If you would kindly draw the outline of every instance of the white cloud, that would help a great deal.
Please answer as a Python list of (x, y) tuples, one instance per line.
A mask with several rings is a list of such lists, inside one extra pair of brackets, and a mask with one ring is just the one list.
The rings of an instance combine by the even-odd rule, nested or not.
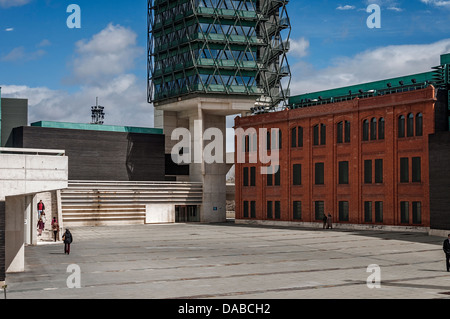
[(146, 87), (144, 83), (134, 75), (126, 74), (114, 78), (100, 87), (83, 87), (78, 91), (73, 93), (41, 87), (18, 86), (12, 85), (0, 85), (2, 88), (2, 97), (25, 98), (29, 100), (29, 117), (30, 123), (38, 121), (58, 121), (80, 123), (89, 123), (91, 119), (91, 106), (95, 105), (95, 99), (99, 96), (99, 104), (105, 107), (105, 124), (152, 127), (153, 125), (153, 106), (147, 103), (146, 98)]
[(10, 27), (11, 28), (6, 28), (5, 30), (6, 32), (10, 32), (14, 31), (14, 28)]
[(330, 67), (318, 70), (306, 63), (300, 62), (290, 67), (293, 74), (291, 85), (291, 94), (295, 95), (329, 89), (401, 76), (430, 71), (432, 67), (440, 64), (440, 55), (446, 53), (450, 52), (450, 39), (446, 39), (435, 43), (420, 45), (395, 45), (368, 50), (360, 53), (352, 57), (343, 57), (335, 59)]
[(31, 2), (31, 0), (0, 0), (0, 8), (4, 8), (17, 7), (25, 5)]
[[(87, 123), (91, 122), (91, 108), (95, 103), (96, 97), (99, 97), (99, 103), (105, 107), (105, 124), (153, 127), (153, 106), (147, 103), (146, 81), (129, 72), (137, 57), (137, 53), (140, 49), (136, 45), (137, 36), (132, 30), (119, 26), (108, 25), (105, 29), (95, 35), (88, 41), (81, 41), (76, 44), (76, 57), (73, 66), (73, 72), (81, 86), (78, 91), (71, 93), (64, 91), (41, 87), (18, 86), (1, 84), (3, 97), (25, 98), (29, 100), (29, 117), (30, 123), (42, 120)], [(49, 45), (49, 42), (42, 42), (37, 46)], [(106, 69), (108, 65), (111, 70)]]
[(139, 56), (146, 54), (144, 49), (136, 45), (137, 34), (131, 30), (119, 25), (109, 24), (106, 28), (94, 36), (89, 40), (81, 40), (76, 43), (76, 55), (72, 63), (74, 78), (75, 82), (82, 84), (97, 84), (102, 82), (113, 76), (122, 74), (133, 67), (135, 59)]
[(46, 54), (46, 51), (40, 49), (36, 51), (32, 52), (26, 52), (25, 48), (22, 45), (21, 47), (17, 47), (13, 49), (7, 54), (4, 56), (0, 58), (0, 61), (5, 62), (20, 62), (36, 60)]
[(450, 1), (431, 0), (421, 0), (421, 2), (427, 4), (427, 5), (431, 5), (439, 7), (449, 7), (450, 9)]
[(298, 58), (300, 58), (304, 57), (308, 55), (308, 50), (310, 46), (310, 42), (306, 39), (303, 37), (299, 39), (290, 39), (290, 47), (289, 54), (290, 56), (294, 56)]
[(345, 5), (343, 6), (341, 5), (339, 6), (335, 9), (340, 10), (352, 10), (356, 8), (355, 6), (349, 5)]

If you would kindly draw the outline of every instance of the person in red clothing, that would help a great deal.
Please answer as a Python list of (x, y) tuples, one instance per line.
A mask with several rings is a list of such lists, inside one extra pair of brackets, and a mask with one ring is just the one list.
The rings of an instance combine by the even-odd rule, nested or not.
[(43, 218), (39, 218), (38, 225), (37, 223), (38, 229), (38, 236), (41, 236), (42, 234), (43, 228), (44, 230), (45, 225), (42, 219)]
[(41, 199), (37, 205), (38, 217), (39, 220), (41, 217), (42, 212), (44, 212), (45, 208), (45, 206), (43, 202), (42, 201)]

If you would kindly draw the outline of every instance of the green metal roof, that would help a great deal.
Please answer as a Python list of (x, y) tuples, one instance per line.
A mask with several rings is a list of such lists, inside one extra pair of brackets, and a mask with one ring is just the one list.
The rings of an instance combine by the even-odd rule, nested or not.
[(90, 130), (95, 131), (118, 132), (136, 133), (147, 134), (163, 134), (163, 129), (151, 128), (136, 127), (126, 126), (104, 125), (89, 124), (83, 123), (54, 122), (50, 121), (40, 121), (31, 124), (31, 126), (37, 127), (54, 128), (67, 129)]
[(301, 103), (301, 100), (305, 100), (305, 101), (309, 99), (313, 100), (319, 97), (326, 99), (338, 97), (345, 96), (349, 95), (350, 90), (354, 94), (358, 94), (359, 89), (365, 92), (372, 90), (380, 90), (387, 89), (389, 83), (394, 87), (398, 87), (401, 80), (406, 85), (411, 84), (413, 79), (415, 79), (417, 83), (431, 82), (433, 79), (434, 72), (426, 72), (418, 74), (394, 78), (372, 82), (360, 84), (344, 87), (321, 91), (312, 93), (308, 93), (296, 96), (291, 97), (289, 100), (289, 104), (292, 105)]

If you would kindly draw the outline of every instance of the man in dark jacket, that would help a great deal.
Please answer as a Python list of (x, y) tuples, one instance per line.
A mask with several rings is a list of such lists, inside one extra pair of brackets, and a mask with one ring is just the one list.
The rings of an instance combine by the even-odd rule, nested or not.
[(450, 272), (450, 234), (448, 234), (448, 238), (444, 241), (443, 245), (443, 249), (446, 255), (446, 262), (447, 272)]
[(65, 245), (64, 249), (64, 253), (70, 254), (70, 244), (72, 243), (73, 239), (73, 237), (69, 229), (66, 229), (66, 231), (63, 236), (63, 238), (62, 238)]

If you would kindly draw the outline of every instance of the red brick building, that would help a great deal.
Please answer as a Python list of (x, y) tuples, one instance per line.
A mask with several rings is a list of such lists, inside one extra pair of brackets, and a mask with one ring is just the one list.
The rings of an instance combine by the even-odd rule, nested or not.
[[(334, 224), (384, 225), (430, 227), (430, 213), (428, 136), (435, 133), (435, 111), (436, 95), (435, 88), (431, 85), (423, 89), (332, 103), (244, 117), (236, 117), (234, 129), (243, 128), (249, 135), (236, 137), (235, 179), (236, 187), (236, 221), (283, 221), (303, 223), (321, 223), (324, 212), (332, 214)], [(262, 163), (258, 152), (268, 144), (268, 149), (279, 149), (279, 170), (274, 174), (261, 174), (261, 168), (268, 165)], [(239, 151), (244, 151), (246, 156), (245, 163), (238, 163)], [(263, 128), (269, 130), (278, 128), (280, 132), (264, 133)]]

